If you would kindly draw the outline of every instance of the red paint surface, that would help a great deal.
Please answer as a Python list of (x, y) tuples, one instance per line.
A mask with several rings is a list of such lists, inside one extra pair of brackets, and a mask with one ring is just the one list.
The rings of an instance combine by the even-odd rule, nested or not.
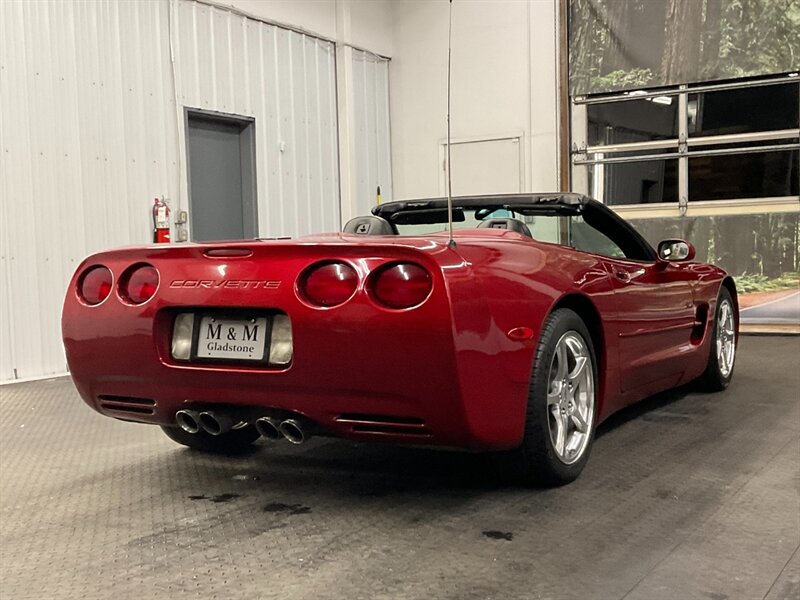
[[(649, 263), (610, 259), (532, 240), (507, 230), (457, 230), (455, 249), (446, 247), (446, 238), (360, 237), (336, 234), (287, 240), (122, 249), (93, 255), (82, 263), (69, 285), (61, 325), (71, 373), (82, 398), (99, 412), (154, 424), (174, 424), (174, 412), (193, 404), (211, 404), (260, 410), (281, 409), (303, 414), (334, 434), (354, 439), (436, 444), (474, 449), (506, 449), (521, 443), (531, 367), (542, 322), (557, 304), (572, 296), (584, 296), (602, 317), (602, 339), (598, 343), (600, 421), (624, 405), (701, 375), (709, 355), (710, 319), (697, 323), (697, 315), (712, 315), (724, 272), (712, 265)], [(170, 350), (173, 318), (180, 311), (209, 308), (280, 309), (292, 318), (295, 357), (287, 369), (269, 369), (251, 366), (189, 365), (172, 360)], [(84, 270), (99, 263), (110, 268), (116, 278), (133, 263), (147, 263), (159, 269), (160, 283), (154, 297), (138, 307), (121, 301), (116, 290), (98, 307), (79, 302), (75, 282)], [(422, 304), (402, 311), (383, 307), (371, 297), (367, 284), (369, 275), (386, 264), (400, 261), (418, 264), (432, 274), (432, 292)], [(355, 294), (342, 305), (326, 308), (314, 306), (297, 295), (297, 279), (309, 266), (320, 261), (342, 261), (355, 269), (360, 279)], [(389, 433), (358, 433), (334, 419), (345, 412), (421, 419), (430, 436), (421, 438)], [(100, 407), (97, 397), (103, 394), (155, 399), (154, 415), (121, 415)], [(508, 332), (521, 328), (531, 329), (530, 339), (512, 339)], [(205, 255), (219, 245), (227, 250), (216, 258)]]

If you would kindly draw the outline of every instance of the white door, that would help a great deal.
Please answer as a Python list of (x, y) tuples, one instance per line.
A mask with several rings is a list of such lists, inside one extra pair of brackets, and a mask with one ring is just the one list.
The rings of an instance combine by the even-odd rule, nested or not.
[[(453, 141), (451, 150), (452, 172), (452, 192), (454, 196), (511, 193), (518, 193), (522, 190), (521, 174), (520, 137), (509, 137), (500, 139), (489, 139), (473, 141)], [(440, 178), (440, 195), (446, 195), (446, 143), (441, 143), (440, 151), (442, 170)]]

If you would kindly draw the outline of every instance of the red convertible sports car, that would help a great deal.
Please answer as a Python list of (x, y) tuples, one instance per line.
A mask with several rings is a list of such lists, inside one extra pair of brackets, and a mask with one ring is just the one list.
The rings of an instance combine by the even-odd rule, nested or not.
[(69, 286), (63, 312), (63, 336), (72, 377), (83, 399), (98, 412), (119, 419), (159, 425), (174, 441), (202, 451), (235, 452), (263, 437), (301, 443), (311, 435), (331, 435), (354, 440), (445, 446), (474, 450), (508, 450), (519, 475), (526, 481), (556, 485), (574, 480), (586, 464), (596, 426), (616, 410), (662, 390), (698, 379), (708, 390), (723, 390), (732, 378), (738, 331), (737, 295), (733, 280), (722, 269), (693, 261), (695, 248), (683, 240), (665, 240), (655, 250), (628, 224), (599, 202), (577, 194), (527, 194), (453, 198), (454, 239), (447, 234), (448, 211), (445, 199), (398, 201), (376, 206), (372, 215), (351, 220), (342, 232), (287, 240), (261, 240), (126, 248), (92, 255), (80, 265)]

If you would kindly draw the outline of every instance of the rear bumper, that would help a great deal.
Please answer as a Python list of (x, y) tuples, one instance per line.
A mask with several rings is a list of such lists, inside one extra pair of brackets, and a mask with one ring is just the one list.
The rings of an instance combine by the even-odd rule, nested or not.
[[(356, 440), (379, 440), (400, 443), (429, 444), (478, 449), (507, 447), (508, 441), (493, 438), (490, 430), (471, 426), (469, 401), (461, 394), (457, 381), (452, 345), (436, 344), (437, 350), (407, 347), (400, 344), (392, 347), (399, 355), (389, 363), (382, 356), (386, 349), (341, 332), (341, 339), (352, 342), (336, 353), (316, 348), (312, 353), (297, 352), (292, 365), (288, 369), (268, 371), (200, 366), (179, 366), (162, 361), (142, 336), (116, 336), (112, 343), (97, 342), (66, 343), (73, 378), (83, 399), (98, 412), (119, 419), (162, 425), (174, 425), (176, 411), (189, 408), (236, 412), (249, 420), (283, 412), (302, 415), (330, 434)], [(109, 352), (109, 346), (120, 350)]]

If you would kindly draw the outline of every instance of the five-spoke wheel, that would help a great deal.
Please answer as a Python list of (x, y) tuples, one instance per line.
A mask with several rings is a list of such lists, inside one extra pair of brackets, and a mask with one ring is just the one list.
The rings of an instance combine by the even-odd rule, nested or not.
[(729, 385), (733, 372), (736, 354), (737, 342), (737, 324), (734, 300), (729, 290), (723, 286), (719, 292), (710, 334), (711, 334), (709, 356), (706, 369), (699, 381), (701, 386), (708, 391), (721, 391)]
[(577, 331), (567, 331), (557, 342), (550, 368), (548, 402), (548, 425), (552, 444), (558, 457), (566, 464), (572, 464), (582, 457), (591, 436), (590, 428), (593, 421), (595, 402), (593, 365), (586, 342)]
[(523, 442), (516, 454), (518, 473), (524, 482), (547, 485), (561, 485), (576, 479), (587, 462), (592, 443), (596, 418), (597, 396), (597, 365), (592, 337), (585, 323), (573, 310), (562, 308), (552, 312), (545, 321), (540, 335), (532, 370)]
[(736, 348), (735, 327), (732, 304), (728, 298), (720, 300), (718, 311), (718, 316), (716, 322), (717, 335), (716, 336), (716, 350), (720, 373), (724, 377), (728, 377), (733, 369)]

